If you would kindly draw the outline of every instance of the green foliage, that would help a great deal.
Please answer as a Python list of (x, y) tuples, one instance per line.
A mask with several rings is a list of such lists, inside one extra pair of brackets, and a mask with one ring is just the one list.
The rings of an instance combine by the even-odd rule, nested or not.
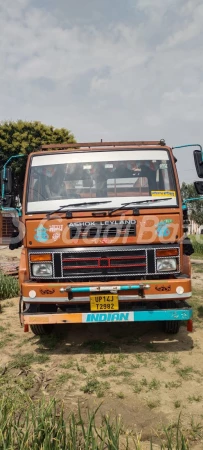
[[(77, 414), (71, 413), (65, 421), (64, 409), (62, 404), (57, 404), (55, 399), (47, 402), (44, 399), (37, 403), (32, 402), (32, 400), (25, 396), (26, 406), (20, 408), (7, 396), (2, 396), (0, 403), (0, 450), (66, 450), (117, 450), (122, 448), (124, 450), (140, 450), (147, 447), (142, 445), (141, 436), (136, 434), (129, 437), (127, 432), (125, 433), (120, 416), (113, 419), (108, 415), (101, 415), (100, 425), (98, 425), (98, 414), (99, 407), (94, 411), (87, 410), (87, 414), (83, 415), (79, 405)], [(177, 423), (162, 430), (162, 439), (159, 439), (160, 443), (154, 446), (151, 438), (150, 449), (171, 450), (189, 450), (189, 444), (181, 429), (180, 418)], [(192, 420), (191, 425), (191, 436), (192, 440), (202, 437), (202, 426)]]
[(10, 277), (12, 276), (7, 276), (3, 274), (0, 271), (0, 300), (17, 297), (19, 294), (19, 283), (17, 279)]
[(45, 125), (38, 121), (30, 122), (20, 120), (16, 122), (2, 122), (0, 125), (0, 166), (2, 167), (11, 155), (24, 154), (25, 158), (21, 158), (13, 162), (12, 166), (14, 173), (14, 194), (20, 193), (22, 195), (24, 177), (27, 158), (25, 157), (30, 153), (39, 149), (42, 144), (53, 144), (75, 142), (74, 136), (65, 128), (58, 129), (51, 126)]
[[(190, 203), (188, 203), (188, 209), (190, 216), (191, 220), (194, 220), (198, 225), (202, 225), (203, 223), (203, 201), (201, 200), (196, 200), (198, 201), (193, 201)], [(188, 198), (196, 198), (199, 196), (198, 195), (193, 184), (187, 184), (183, 182), (181, 187), (181, 191), (182, 199), (184, 200)]]
[[(195, 253), (194, 253), (193, 257), (197, 255), (203, 255), (203, 237), (202, 235), (194, 236), (191, 235), (190, 238), (191, 239), (194, 250)], [(197, 238), (198, 236), (198, 240)], [(203, 222), (202, 223), (203, 225)]]

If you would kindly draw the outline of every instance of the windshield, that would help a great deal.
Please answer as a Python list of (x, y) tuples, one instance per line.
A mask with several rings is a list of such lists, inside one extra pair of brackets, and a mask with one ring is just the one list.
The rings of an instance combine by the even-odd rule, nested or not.
[[(125, 202), (158, 198), (170, 197), (170, 199), (163, 204), (160, 200), (160, 206), (173, 205), (177, 205), (176, 194), (176, 188), (174, 182), (174, 176), (169, 154), (167, 150), (128, 150), (124, 149), (119, 151), (107, 151), (64, 153), (46, 154), (33, 156), (31, 163), (27, 201), (27, 212), (45, 212), (57, 209), (64, 205), (74, 203), (73, 209), (77, 209), (76, 203), (91, 201), (97, 199), (100, 201), (109, 199), (109, 205), (104, 208), (118, 207)], [(88, 205), (88, 209), (101, 209), (105, 207), (101, 205)], [(145, 207), (151, 207), (149, 202)]]

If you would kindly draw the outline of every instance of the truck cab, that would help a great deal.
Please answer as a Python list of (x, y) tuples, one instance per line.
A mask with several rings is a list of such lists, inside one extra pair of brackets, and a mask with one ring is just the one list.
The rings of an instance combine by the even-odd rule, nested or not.
[(117, 322), (156, 321), (162, 324), (165, 331), (171, 333), (178, 333), (181, 321), (191, 321), (192, 310), (187, 301), (191, 296), (190, 247), (184, 245), (184, 215), (177, 172), (172, 149), (163, 140), (150, 142), (119, 142), (46, 145), (28, 157), (22, 206), (21, 229), (22, 251), (19, 270), (20, 290), (20, 318), (25, 331), (30, 327), (33, 332), (38, 335), (52, 332), (55, 324)]

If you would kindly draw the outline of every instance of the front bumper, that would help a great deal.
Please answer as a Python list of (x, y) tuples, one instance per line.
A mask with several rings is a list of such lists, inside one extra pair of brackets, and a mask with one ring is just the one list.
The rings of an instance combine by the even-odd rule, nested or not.
[(137, 322), (160, 321), (187, 321), (191, 319), (192, 315), (192, 309), (189, 307), (180, 309), (160, 310), (127, 311), (123, 312), (119, 312), (81, 313), (67, 313), (45, 314), (29, 314), (23, 313), (21, 317), (23, 325), (46, 324), (54, 324), (77, 323), (94, 323), (117, 322)]
[(57, 304), (86, 303), (90, 303), (90, 295), (95, 292), (110, 292), (117, 293), (118, 295), (119, 302), (157, 301), (172, 300), (185, 300), (191, 297), (191, 280), (188, 278), (177, 278), (169, 280), (147, 280), (146, 282), (142, 280), (134, 282), (121, 282), (117, 285), (118, 282), (98, 283), (95, 287), (95, 283), (75, 283), (71, 285), (64, 282), (57, 283), (45, 282), (41, 283), (35, 282), (26, 282), (22, 283), (22, 301), (28, 303), (52, 303)]

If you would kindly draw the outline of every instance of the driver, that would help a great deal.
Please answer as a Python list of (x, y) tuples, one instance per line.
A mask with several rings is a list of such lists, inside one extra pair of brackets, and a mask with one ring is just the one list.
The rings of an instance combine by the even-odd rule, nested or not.
[(46, 197), (50, 199), (52, 199), (60, 197), (65, 195), (66, 197), (66, 190), (65, 186), (64, 181), (65, 174), (64, 165), (57, 166), (51, 165), (50, 166), (46, 166), (43, 171), (43, 175), (45, 176), (45, 189)]

